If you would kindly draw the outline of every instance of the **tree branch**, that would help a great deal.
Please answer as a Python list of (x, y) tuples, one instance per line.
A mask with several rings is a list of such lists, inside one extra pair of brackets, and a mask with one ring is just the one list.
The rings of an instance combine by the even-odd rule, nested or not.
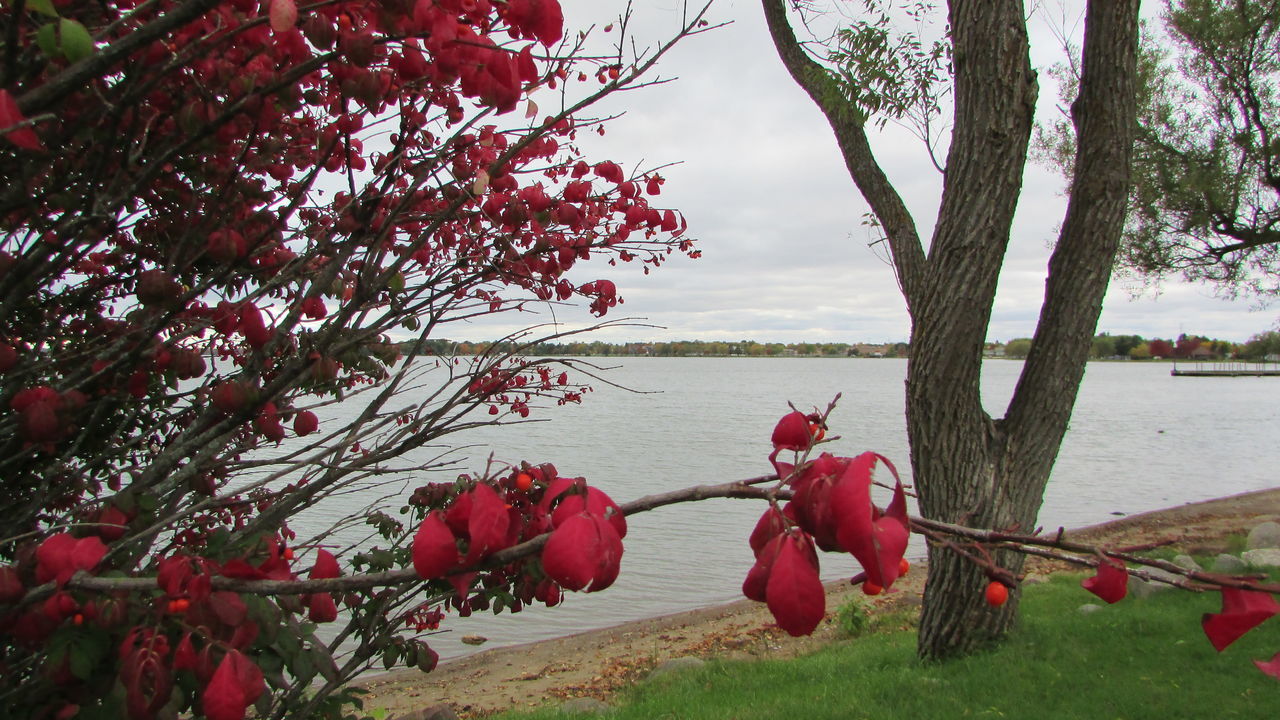
[(874, 157), (865, 130), (865, 123), (844, 100), (838, 84), (831, 78), (826, 69), (808, 56), (797, 39), (787, 17), (785, 0), (761, 0), (774, 45), (784, 65), (795, 81), (812, 99), (826, 118), (834, 132), (850, 175), (877, 217), (887, 237), (897, 275), (909, 308), (913, 307), (925, 291), (927, 263), (915, 223), (903, 201)]

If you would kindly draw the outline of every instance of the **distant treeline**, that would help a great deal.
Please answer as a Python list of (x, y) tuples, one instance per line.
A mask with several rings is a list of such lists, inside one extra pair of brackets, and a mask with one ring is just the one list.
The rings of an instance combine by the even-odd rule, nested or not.
[[(521, 350), (522, 355), (547, 357), (566, 356), (642, 356), (665, 357), (706, 356), (783, 357), (906, 357), (909, 353), (909, 345), (905, 343), (765, 343), (747, 340), (735, 342), (689, 340), (667, 342), (632, 343), (580, 342), (558, 343), (539, 343)], [(500, 352), (516, 349), (512, 343), (499, 343), (495, 348), (491, 343), (445, 340), (429, 340), (426, 347), (430, 353), (442, 355), (474, 355), (495, 349)]]
[[(1255, 335), (1246, 342), (1241, 343), (1181, 333), (1176, 339), (1147, 338), (1137, 335), (1112, 335), (1101, 333), (1093, 338), (1090, 355), (1095, 359), (1124, 359), (1141, 360), (1160, 359), (1265, 361), (1280, 358), (1280, 333), (1270, 331)], [(997, 344), (989, 345), (987, 353), (1016, 358), (1026, 357), (1033, 345), (1030, 338), (1017, 338), (1001, 346)]]
[[(903, 358), (911, 355), (908, 343), (766, 343), (748, 340), (734, 342), (693, 340), (650, 342), (609, 343), (600, 341), (557, 343), (540, 343), (521, 348), (512, 343), (491, 343), (436, 339), (427, 341), (426, 352), (438, 355), (473, 355), (489, 352), (517, 352), (526, 356), (549, 357), (573, 356), (730, 357), (854, 357)], [(1221, 360), (1232, 359), (1258, 361), (1280, 357), (1280, 332), (1264, 332), (1242, 343), (1184, 334), (1172, 340), (1102, 333), (1093, 338), (1090, 356), (1095, 359), (1126, 359), (1137, 360), (1160, 359)], [(984, 344), (984, 355), (990, 357), (1024, 358), (1029, 353), (1032, 343), (1030, 338), (1016, 338), (1005, 343), (995, 342)], [(412, 342), (405, 342), (404, 349), (408, 349)]]

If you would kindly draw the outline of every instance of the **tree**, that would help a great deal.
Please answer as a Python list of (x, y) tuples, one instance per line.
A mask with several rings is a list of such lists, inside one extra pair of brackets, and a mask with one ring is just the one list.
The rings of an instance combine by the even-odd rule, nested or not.
[(1005, 347), (1005, 352), (1006, 356), (1016, 358), (1024, 358), (1028, 355), (1033, 344), (1032, 339), (1028, 338), (1016, 338), (1008, 342)]
[[(523, 418), (544, 405), (577, 401), (588, 388), (563, 366), (518, 355), (538, 339), (526, 331), (469, 359), (425, 352), (454, 322), (579, 297), (602, 317), (619, 301), (615, 284), (605, 279), (571, 283), (565, 272), (591, 257), (653, 264), (691, 247), (677, 212), (660, 206), (661, 176), (581, 157), (574, 139), (604, 128), (583, 111), (609, 92), (645, 85), (644, 75), (670, 45), (643, 52), (618, 37), (616, 54), (583, 59), (583, 36), (566, 35), (556, 0), (325, 2), (298, 7), (294, 0), (18, 1), (0, 7), (0, 485), (7, 518), (0, 549), (0, 699), (37, 717), (140, 718), (196, 713), (218, 720), (241, 717), (254, 704), (258, 717), (337, 716), (352, 697), (343, 684), (375, 660), (431, 668), (436, 655), (422, 638), (448, 602), (458, 611), (556, 601), (560, 588), (530, 576), (534, 565), (503, 566), (489, 548), (499, 521), (470, 525), (457, 508), (448, 521), (469, 531), (469, 575), (448, 580), (406, 570), (420, 519), (448, 505), (528, 507), (559, 475), (547, 465), (513, 465), (443, 484), (424, 481), (455, 466), (443, 452), (456, 432)], [(356, 508), (331, 529), (305, 531), (300, 514), (352, 491), (408, 477), (424, 484), (391, 511)], [(503, 524), (516, 542), (542, 534), (538, 525)], [(585, 481), (546, 501), (587, 498)], [(679, 36), (697, 33), (701, 16), (694, 12)], [(337, 623), (327, 640), (316, 634), (316, 623)], [(541, 86), (542, 110), (527, 95)]]
[(1242, 353), (1247, 359), (1258, 361), (1264, 360), (1271, 356), (1280, 355), (1280, 332), (1269, 331), (1254, 335), (1245, 343)]
[(1116, 339), (1105, 333), (1101, 333), (1093, 338), (1090, 351), (1090, 357), (1096, 359), (1114, 357), (1117, 353)]
[[(785, 0), (762, 0), (774, 44), (791, 75), (826, 116), (854, 183), (871, 207), (887, 241), (912, 322), (906, 405), (913, 476), (925, 518), (990, 528), (1033, 529), (1042, 494), (1073, 407), (1123, 227), (1130, 152), (1134, 132), (1138, 2), (1130, 0), (1093, 0), (1088, 4), (1079, 99), (1073, 105), (1077, 149), (1069, 204), (1050, 264), (1045, 299), (1031, 349), (1005, 418), (991, 418), (983, 410), (979, 390), (982, 349), (1030, 142), (1037, 83), (1029, 58), (1025, 13), (1020, 3), (958, 0), (949, 3), (950, 52), (954, 109), (942, 198), (931, 242), (923, 245), (914, 218), (876, 160), (867, 127), (873, 118), (905, 118), (933, 93), (929, 83), (944, 69), (946, 52), (920, 52), (919, 44), (896, 45), (886, 20), (857, 21), (836, 36), (845, 43), (815, 59), (797, 39)], [(995, 609), (981, 600), (987, 576), (954, 552), (932, 545), (918, 648), (925, 659), (965, 654), (1004, 635), (1016, 615), (1017, 594)], [(911, 63), (913, 57), (927, 60), (905, 88), (889, 68)], [(997, 563), (1016, 572), (1023, 559), (1001, 554)]]
[(1124, 356), (1128, 355), (1130, 350), (1145, 342), (1143, 337), (1136, 335), (1119, 335), (1115, 337), (1115, 354)]
[[(1280, 3), (1231, 0), (1166, 0), (1162, 23), (1145, 36), (1141, 51), (1139, 128), (1134, 151), (1130, 212), (1119, 259), (1121, 266), (1153, 282), (1172, 274), (1214, 284), (1228, 296), (1246, 292), (1268, 297), (1280, 293), (1280, 81)], [(1068, 118), (1043, 127), (1039, 143), (1044, 156), (1070, 178), (1074, 138)], [(1063, 107), (1073, 103), (1075, 79), (1066, 65), (1059, 68), (1064, 90)]]

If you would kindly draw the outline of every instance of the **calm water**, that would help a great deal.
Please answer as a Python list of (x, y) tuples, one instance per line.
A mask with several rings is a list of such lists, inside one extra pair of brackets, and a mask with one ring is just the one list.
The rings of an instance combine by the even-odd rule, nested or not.
[[(831, 419), (831, 430), (844, 438), (826, 448), (841, 455), (876, 449), (910, 473), (902, 402), (906, 361), (859, 359), (632, 358), (596, 361), (614, 367), (606, 377), (636, 393), (598, 383), (582, 404), (535, 413), (552, 421), (478, 431), (465, 437), (472, 444), (470, 469), (479, 470), (491, 451), (499, 461), (553, 462), (564, 476), (583, 476), (621, 502), (694, 484), (717, 483), (766, 474), (771, 429), (791, 401), (799, 408), (824, 407), (839, 392), (844, 396)], [(1167, 364), (1091, 363), (1040, 514), (1044, 527), (1087, 525), (1128, 514), (1276, 485), (1280, 454), (1275, 441), (1280, 418), (1280, 378), (1172, 378)], [(446, 621), (452, 631), (431, 640), (444, 658), (475, 651), (456, 639), (472, 632), (490, 638), (485, 648), (537, 640), (736, 599), (752, 558), (745, 539), (763, 508), (757, 502), (717, 499), (631, 516), (620, 578), (610, 590), (594, 595), (571, 594), (561, 608), (532, 608), (517, 615), (483, 615)], [(984, 367), (983, 398), (989, 413), (1002, 415), (1022, 365), (1018, 361), (990, 361)], [(854, 563), (848, 556), (825, 555), (823, 573), (828, 578), (852, 575)]]

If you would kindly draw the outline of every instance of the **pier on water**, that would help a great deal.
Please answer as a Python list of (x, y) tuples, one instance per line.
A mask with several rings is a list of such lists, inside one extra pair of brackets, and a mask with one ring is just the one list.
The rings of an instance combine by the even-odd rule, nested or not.
[(1252, 363), (1233, 361), (1227, 362), (1202, 362), (1184, 363), (1180, 366), (1176, 361), (1170, 375), (1178, 377), (1280, 377), (1280, 363), (1258, 362)]

